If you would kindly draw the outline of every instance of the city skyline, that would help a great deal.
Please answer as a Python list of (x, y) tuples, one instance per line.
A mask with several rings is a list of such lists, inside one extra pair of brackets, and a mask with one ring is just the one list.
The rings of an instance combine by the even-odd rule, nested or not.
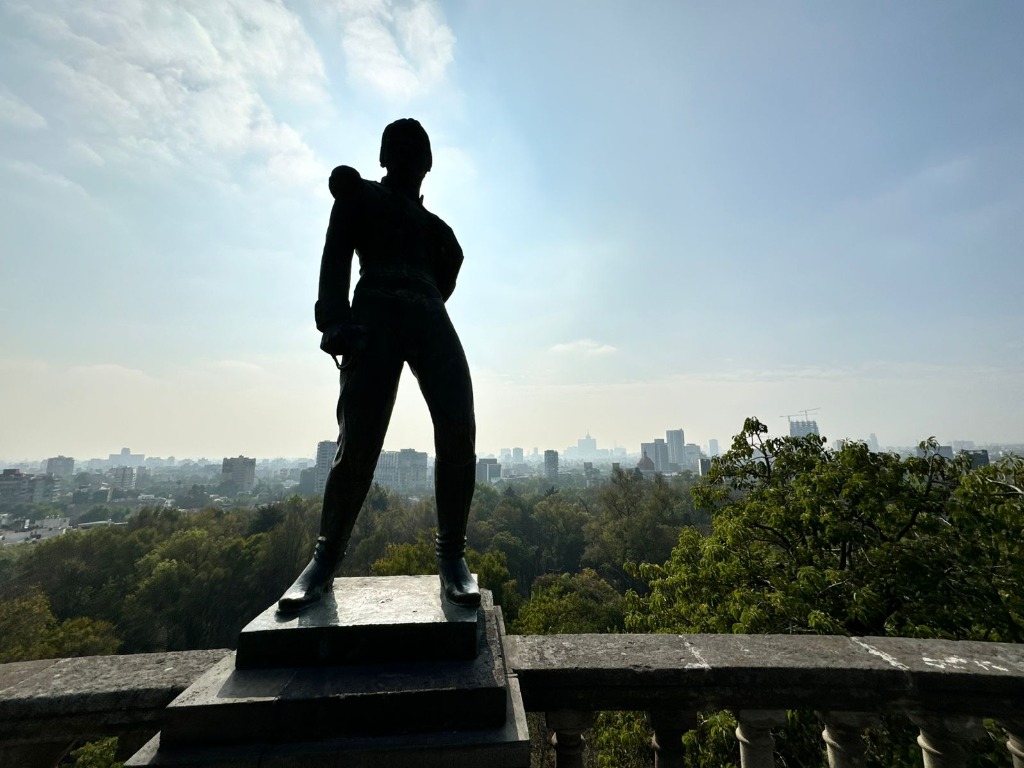
[[(76, 466), (81, 462), (106, 460), (112, 466), (130, 465), (142, 466), (145, 460), (205, 461), (213, 465), (233, 457), (230, 452), (223, 455), (208, 451), (187, 455), (143, 451), (134, 454), (134, 447), (122, 446), (118, 453), (103, 451), (95, 455), (75, 455), (68, 452), (50, 451), (38, 456), (0, 456), (0, 461), (11, 464), (44, 463), (58, 459), (75, 461)], [(545, 451), (555, 450), (562, 460), (581, 462), (592, 457), (574, 455), (583, 439), (582, 435), (562, 446), (536, 444), (495, 446), (492, 450), (485, 447), (478, 451), (478, 457), (501, 457), (503, 452), (521, 450), (525, 461), (542, 461)], [(285, 454), (279, 453), (249, 454), (259, 461), (290, 460), (298, 461), (309, 460), (313, 465), (328, 464), (333, 456), (334, 440), (319, 440), (307, 453)], [(866, 443), (871, 450), (908, 449), (920, 443), (889, 443), (878, 439), (876, 433), (835, 437), (827, 432), (821, 432), (828, 445), (849, 440)], [(660, 433), (671, 439), (671, 432), (686, 432), (685, 445), (694, 444), (710, 456), (729, 449), (733, 435), (726, 438), (709, 437), (691, 441), (689, 430), (668, 427)], [(610, 452), (602, 459), (612, 463), (618, 459), (611, 451), (621, 449), (629, 456), (640, 456), (644, 447), (651, 439), (665, 441), (664, 437), (650, 436), (634, 445), (608, 445), (587, 429), (585, 438), (592, 438), (596, 450)], [(939, 443), (945, 445), (993, 445), (1016, 446), (1024, 445), (1024, 440), (992, 441), (977, 440), (966, 436), (929, 435), (922, 438), (936, 437)], [(396, 447), (385, 445), (382, 451), (389, 453), (411, 450), (422, 451), (433, 458), (433, 450), (424, 450), (425, 446), (407, 445)], [(780, 437), (792, 435), (788, 423), (785, 428), (770, 428), (769, 437)], [(667, 447), (670, 455), (678, 449)], [(128, 462), (117, 460), (125, 457), (131, 458)]]
[[(124, 445), (172, 456), (298, 456), (335, 431), (336, 368), (320, 351), (312, 317), (320, 255), (331, 202), (326, 182), (332, 167), (344, 163), (375, 179), (381, 129), (397, 117), (416, 116), (431, 135), (435, 165), (424, 184), (425, 205), (452, 226), (467, 257), (449, 308), (473, 373), (480, 454), (518, 445), (563, 450), (588, 428), (606, 445), (636, 447), (680, 423), (694, 442), (729, 442), (751, 415), (784, 435), (785, 414), (816, 407), (829, 440), (877, 434), (882, 445), (912, 445), (929, 436), (996, 444), (1024, 441), (1024, 313), (1019, 302), (1024, 195), (1023, 6), (864, 2), (839, 4), (654, 5), (438, 2), (427, 0), (301, 4), (268, 0), (214, 5), (116, 0), (100, 5), (39, 0), (0, 5), (0, 317), (0, 390), (5, 402), (0, 451), (2, 457), (104, 456)], [(433, 450), (430, 421), (412, 376), (405, 373), (385, 449)]]

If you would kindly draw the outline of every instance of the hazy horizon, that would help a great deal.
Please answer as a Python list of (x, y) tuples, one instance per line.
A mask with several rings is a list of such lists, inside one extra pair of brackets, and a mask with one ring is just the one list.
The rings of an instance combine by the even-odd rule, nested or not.
[[(335, 433), (336, 369), (319, 348), (313, 315), (320, 251), (331, 203), (326, 181), (333, 166), (345, 163), (376, 179), (380, 130), (395, 117), (417, 116), (431, 135), (435, 164), (424, 185), (425, 205), (453, 226), (467, 257), (449, 308), (474, 374), (480, 454), (515, 446), (563, 449), (589, 430), (602, 447), (638, 445), (682, 426), (689, 442), (727, 444), (750, 415), (785, 434), (785, 415), (811, 407), (828, 439), (877, 437), (882, 445), (907, 446), (929, 437), (999, 444), (1024, 442), (1024, 252), (1023, 6), (934, 3), (757, 4), (455, 3), (414, 0), (217, 3), (117, 0), (100, 8), (61, 0), (14, 1), (0, 7), (0, 229), (4, 236), (0, 290), (0, 386), (6, 402), (0, 456), (95, 458), (126, 447), (156, 456), (304, 456)], [(433, 451), (429, 418), (410, 373), (406, 372), (385, 448)]]

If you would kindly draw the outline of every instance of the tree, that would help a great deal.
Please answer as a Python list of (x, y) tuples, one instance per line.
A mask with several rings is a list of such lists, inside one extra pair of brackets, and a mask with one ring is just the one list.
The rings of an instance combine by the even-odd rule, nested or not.
[(586, 569), (579, 574), (551, 574), (539, 577), (534, 583), (530, 599), (521, 608), (513, 630), (516, 634), (568, 634), (601, 633), (621, 631), (624, 619), (624, 602), (622, 597), (592, 569)]
[[(626, 627), (632, 631), (735, 633), (798, 633), (888, 635), (1016, 642), (1024, 640), (1024, 524), (1024, 462), (1013, 457), (973, 472), (966, 457), (950, 460), (940, 456), (934, 439), (920, 444), (920, 456), (904, 459), (894, 454), (870, 452), (863, 443), (848, 443), (836, 451), (827, 450), (820, 436), (768, 438), (764, 424), (749, 418), (727, 454), (713, 462), (710, 474), (693, 492), (698, 506), (712, 513), (712, 530), (707, 536), (685, 527), (666, 563), (635, 566), (632, 572), (649, 583), (647, 594), (628, 593)], [(820, 727), (811, 713), (795, 712), (775, 743), (790, 765), (821, 763)], [(888, 718), (885, 729), (870, 733), (870, 765), (919, 765), (920, 757), (909, 758), (905, 746), (913, 741), (907, 722)], [(735, 748), (697, 738), (702, 750), (686, 757), (689, 765), (725, 765)], [(717, 713), (702, 716), (701, 729), (719, 733), (729, 729), (731, 715)], [(983, 749), (971, 754), (972, 765), (989, 764), (990, 754)]]
[(643, 585), (624, 564), (635, 562), (664, 562), (676, 543), (682, 526), (694, 524), (693, 505), (688, 493), (689, 484), (672, 482), (659, 474), (649, 481), (638, 473), (615, 470), (609, 483), (600, 488), (596, 513), (585, 527), (587, 543), (583, 558), (584, 564), (595, 568), (602, 577), (622, 591), (628, 588), (642, 589)]
[(895, 454), (870, 452), (863, 443), (847, 443), (840, 451), (828, 451), (821, 437), (767, 438), (764, 424), (749, 418), (729, 453), (714, 462), (707, 481), (694, 489), (698, 505), (713, 511), (713, 530), (708, 537), (686, 528), (665, 565), (642, 565), (635, 572), (650, 583), (649, 595), (631, 595), (627, 627), (654, 631), (863, 634), (1021, 642), (1024, 638), (1024, 602), (1013, 586), (1024, 579), (1021, 497), (1007, 496), (993, 480), (1022, 473), (1019, 460), (972, 472), (966, 459), (949, 460), (940, 456), (933, 440), (921, 444), (923, 456), (901, 459)]

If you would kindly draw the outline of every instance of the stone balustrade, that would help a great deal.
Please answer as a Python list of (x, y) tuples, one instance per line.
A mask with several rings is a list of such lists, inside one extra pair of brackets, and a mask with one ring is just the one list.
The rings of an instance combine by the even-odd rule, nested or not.
[[(981, 720), (991, 717), (1006, 731), (1007, 765), (1024, 768), (1024, 645), (895, 638), (729, 635), (622, 635), (507, 636), (503, 638), (508, 665), (518, 678), (527, 710), (545, 713), (560, 768), (583, 765), (583, 741), (596, 712), (607, 710), (646, 711), (652, 728), (653, 763), (660, 768), (683, 765), (682, 734), (696, 726), (696, 712), (730, 708), (738, 717), (736, 735), (744, 768), (774, 766), (772, 729), (784, 722), (787, 709), (815, 710), (821, 719), (823, 743), (831, 768), (862, 766), (864, 758), (863, 732), (885, 714), (903, 714), (917, 727), (925, 768), (961, 766), (971, 740), (981, 734)], [(74, 743), (116, 734), (135, 745), (158, 730), (163, 707), (228, 651), (225, 650), (52, 660), (0, 665), (0, 766), (52, 766)]]
[(581, 741), (597, 710), (647, 711), (653, 732), (654, 765), (661, 768), (684, 765), (681, 735), (695, 726), (697, 711), (731, 709), (737, 716), (736, 734), (743, 768), (770, 768), (775, 765), (772, 729), (785, 723), (788, 709), (816, 710), (823, 724), (822, 738), (831, 768), (851, 768), (864, 765), (864, 731), (885, 714), (903, 714), (919, 729), (924, 768), (950, 768), (964, 765), (969, 742), (983, 735), (982, 719), (994, 719), (1006, 732), (1009, 766), (1024, 768), (1024, 645), (897, 638), (769, 635), (563, 635), (505, 637), (508, 666), (517, 673), (527, 711), (544, 712), (560, 768), (583, 766)]

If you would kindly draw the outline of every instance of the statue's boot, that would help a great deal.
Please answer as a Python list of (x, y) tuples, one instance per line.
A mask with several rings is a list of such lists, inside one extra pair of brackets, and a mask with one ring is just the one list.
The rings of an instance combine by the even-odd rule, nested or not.
[(480, 605), (479, 588), (465, 561), (467, 523), (475, 484), (475, 461), (465, 465), (455, 465), (437, 459), (435, 463), (435, 489), (438, 518), (438, 533), (435, 541), (439, 575), (446, 599), (452, 604), (471, 607)]
[(321, 516), (320, 533), (311, 559), (299, 576), (278, 601), (278, 611), (284, 613), (298, 612), (318, 602), (333, 586), (334, 575), (346, 551), (362, 502), (372, 480), (372, 468), (368, 478), (354, 478), (347, 465), (339, 466), (337, 460), (327, 479)]
[(319, 601), (322, 597), (333, 585), (335, 571), (340, 560), (340, 555), (332, 553), (327, 539), (321, 535), (318, 539), (314, 549), (313, 557), (292, 585), (287, 589), (278, 602), (278, 611), (284, 613), (292, 613), (300, 611)]

